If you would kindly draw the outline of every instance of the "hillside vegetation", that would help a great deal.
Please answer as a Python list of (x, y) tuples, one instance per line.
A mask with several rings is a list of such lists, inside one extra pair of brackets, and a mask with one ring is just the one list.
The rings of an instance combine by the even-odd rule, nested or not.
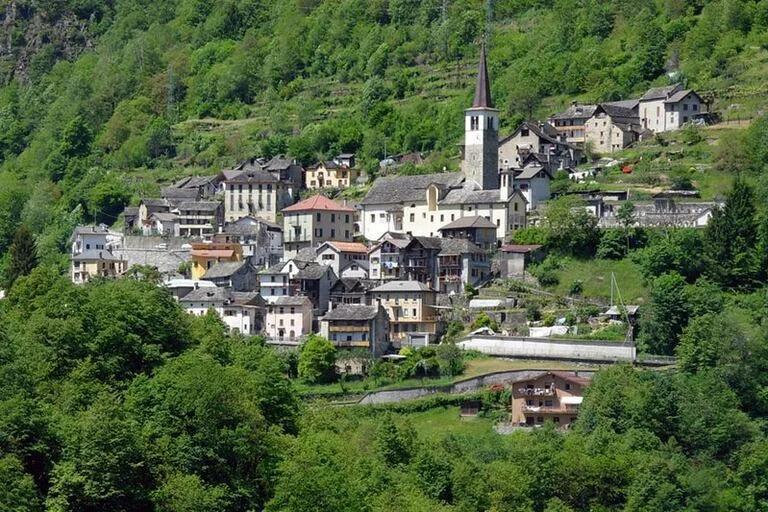
[(0, 5), (4, 38), (0, 43), (0, 219), (0, 254), (5, 253), (14, 230), (23, 222), (37, 237), (45, 263), (56, 263), (73, 224), (86, 221), (116, 223), (124, 206), (142, 195), (156, 192), (161, 183), (183, 174), (210, 173), (246, 157), (287, 152), (306, 162), (342, 151), (357, 151), (361, 164), (373, 174), (382, 156), (410, 150), (433, 152), (427, 164), (432, 169), (457, 166), (455, 145), (461, 135), (461, 111), (469, 103), (479, 42), (490, 18), (489, 61), (494, 97), (507, 132), (522, 118), (544, 116), (575, 98), (586, 101), (610, 100), (637, 95), (650, 86), (678, 79), (706, 93), (706, 97), (730, 116), (751, 116), (762, 108), (766, 86), (768, 2), (743, 0), (536, 1), (522, 0), (495, 2), (490, 12), (482, 0), (386, 0), (323, 2), (316, 0), (281, 0), (175, 1), (7, 0)]

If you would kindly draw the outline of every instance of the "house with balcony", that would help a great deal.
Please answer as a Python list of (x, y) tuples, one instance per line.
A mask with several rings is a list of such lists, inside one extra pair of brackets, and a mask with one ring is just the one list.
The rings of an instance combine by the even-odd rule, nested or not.
[(568, 108), (551, 116), (548, 120), (549, 124), (555, 127), (558, 140), (564, 140), (581, 148), (584, 144), (586, 140), (585, 133), (585, 122), (592, 117), (598, 105), (590, 104), (580, 104), (574, 101)]
[(289, 274), (286, 268), (286, 263), (279, 263), (260, 271), (258, 274), (259, 288), (261, 296), (268, 302), (273, 302), (279, 297), (288, 296), (292, 295), (292, 291)]
[(474, 286), (484, 282), (491, 277), (491, 265), (489, 253), (485, 251), (467, 239), (448, 239), (442, 239), (442, 248), (438, 255), (439, 280), (438, 291), (442, 293), (462, 293), (465, 285), (470, 285)]
[(384, 354), (389, 346), (388, 338), (389, 334), (389, 323), (386, 310), (379, 304), (372, 305), (344, 304), (333, 309), (320, 319), (320, 333), (334, 344), (339, 349), (365, 349), (370, 351), (371, 355), (375, 358)]
[(404, 254), (403, 251), (411, 241), (411, 236), (402, 233), (390, 232), (386, 232), (379, 240), (369, 251), (369, 277), (371, 280), (386, 281), (403, 279), (404, 264), (403, 259)]
[(493, 223), (484, 217), (478, 216), (462, 217), (452, 222), (447, 224), (439, 229), (440, 234), (443, 238), (452, 239), (463, 239), (468, 240), (482, 249), (488, 251), (493, 249), (497, 246), (496, 227)]
[(269, 340), (280, 342), (298, 342), (304, 337), (312, 332), (313, 315), (312, 311), (313, 307), (309, 298), (305, 296), (277, 297), (274, 301), (266, 303), (266, 316), (264, 333)]
[(263, 330), (264, 322), (265, 302), (256, 292), (236, 292), (229, 288), (211, 287), (195, 287), (179, 300), (183, 308), (190, 314), (197, 316), (203, 316), (210, 310), (214, 311), (233, 333), (239, 333), (247, 335), (254, 335), (259, 333)]
[(302, 249), (316, 247), (322, 243), (331, 240), (343, 242), (351, 242), (354, 236), (354, 222), (356, 210), (321, 195), (315, 195), (283, 209), (284, 251), (286, 258), (292, 257)]
[(196, 237), (210, 240), (223, 224), (224, 216), (224, 210), (222, 204), (217, 201), (191, 201), (181, 203), (178, 207), (178, 232), (180, 237)]
[(206, 272), (217, 263), (242, 261), (242, 245), (234, 243), (195, 243), (191, 245), (190, 255), (191, 265), (191, 278), (197, 280), (202, 279)]
[(367, 305), (371, 304), (370, 290), (379, 284), (375, 281), (365, 279), (353, 278), (343, 278), (337, 280), (331, 288), (329, 293), (330, 309), (333, 309), (341, 305), (352, 304)]
[(425, 283), (414, 281), (389, 281), (370, 290), (372, 303), (377, 302), (381, 304), (387, 312), (390, 324), (389, 339), (395, 347), (412, 346), (425, 346), (435, 341), (439, 332), (439, 323), (435, 308), (436, 302), (436, 291)]
[(585, 389), (589, 383), (589, 379), (572, 372), (549, 371), (524, 379), (516, 381), (511, 384), (513, 397), (511, 408), (511, 424), (531, 427), (540, 426), (549, 420), (561, 428), (568, 428), (576, 421)]

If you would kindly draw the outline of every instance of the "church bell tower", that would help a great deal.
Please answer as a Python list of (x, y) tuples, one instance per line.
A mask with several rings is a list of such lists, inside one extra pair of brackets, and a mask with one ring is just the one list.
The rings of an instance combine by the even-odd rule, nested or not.
[(493, 107), (485, 55), (485, 45), (481, 46), (480, 61), (472, 107), (465, 110), (465, 125), (464, 158), (462, 162), (462, 169), (468, 182), (473, 180), (482, 190), (499, 189), (498, 147), (499, 111)]

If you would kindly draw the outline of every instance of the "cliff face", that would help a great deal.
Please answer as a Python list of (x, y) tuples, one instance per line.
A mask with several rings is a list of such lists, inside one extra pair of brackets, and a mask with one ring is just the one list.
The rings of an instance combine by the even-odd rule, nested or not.
[(101, 15), (98, 11), (85, 11), (77, 13), (62, 3), (50, 2), (50, 9), (45, 10), (40, 6), (46, 2), (31, 2), (27, 0), (0, 0), (0, 85), (6, 85), (13, 77), (25, 81), (38, 77), (50, 69), (57, 60), (73, 60), (85, 49), (93, 45), (93, 29)]

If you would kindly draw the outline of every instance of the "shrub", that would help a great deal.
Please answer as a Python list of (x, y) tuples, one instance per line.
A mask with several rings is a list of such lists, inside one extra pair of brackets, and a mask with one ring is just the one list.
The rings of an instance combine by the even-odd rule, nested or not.
[(582, 281), (577, 279), (572, 282), (569, 288), (569, 294), (572, 295), (580, 295), (583, 291), (583, 283)]

